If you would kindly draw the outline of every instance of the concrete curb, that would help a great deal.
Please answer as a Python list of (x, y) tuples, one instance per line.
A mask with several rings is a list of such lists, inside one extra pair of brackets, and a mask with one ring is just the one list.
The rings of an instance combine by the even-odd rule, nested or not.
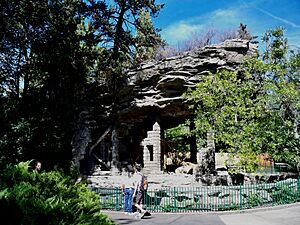
[[(281, 205), (277, 205), (264, 207), (260, 207), (245, 209), (241, 210), (221, 211), (212, 211), (186, 212), (180, 212), (176, 213), (172, 212), (149, 212), (153, 215), (227, 215), (236, 214), (249, 213), (253, 213), (263, 211), (267, 211), (284, 209), (296, 206), (299, 206), (300, 208), (300, 202), (295, 202), (297, 203), (293, 203)], [(101, 212), (106, 213), (106, 212), (110, 213), (119, 214), (123, 214), (123, 211), (105, 210), (101, 210)]]

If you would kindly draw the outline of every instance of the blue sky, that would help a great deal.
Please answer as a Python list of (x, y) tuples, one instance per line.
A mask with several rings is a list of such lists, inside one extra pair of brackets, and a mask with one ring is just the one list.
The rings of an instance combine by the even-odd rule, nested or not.
[(228, 30), (238, 29), (241, 22), (247, 25), (247, 29), (251, 34), (259, 36), (258, 41), (260, 41), (262, 36), (268, 29), (272, 29), (280, 26), (284, 27), (286, 36), (290, 45), (297, 45), (300, 49), (300, 0), (213, 0), (156, 0), (156, 2), (166, 4), (157, 17), (153, 19), (155, 27), (162, 29), (161, 34), (164, 39), (171, 45), (175, 45), (189, 38), (191, 34), (204, 32), (211, 28), (220, 32)]

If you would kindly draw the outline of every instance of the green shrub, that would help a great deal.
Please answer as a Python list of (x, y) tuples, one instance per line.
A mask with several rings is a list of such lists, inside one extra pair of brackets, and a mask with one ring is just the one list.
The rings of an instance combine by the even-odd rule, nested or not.
[(2, 215), (1, 220), (6, 221), (10, 221), (9, 224), (28, 224), (32, 225), (49, 224), (57, 225), (68, 224), (84, 225), (93, 224), (114, 224), (106, 216), (100, 212), (100, 200), (99, 195), (91, 191), (83, 184), (79, 183), (75, 183), (71, 177), (64, 175), (62, 171), (57, 171), (37, 173), (29, 169), (29, 162), (22, 162), (16, 165), (9, 165), (0, 175), (0, 211)]
[(261, 196), (259, 194), (255, 193), (256, 194), (251, 194), (248, 198), (247, 200), (248, 206), (252, 207), (254, 206), (258, 206), (263, 204), (263, 200)]
[(272, 192), (273, 202), (279, 204), (284, 204), (296, 202), (298, 198), (298, 194), (296, 189), (288, 185), (284, 184), (285, 185), (279, 185), (275, 187)]

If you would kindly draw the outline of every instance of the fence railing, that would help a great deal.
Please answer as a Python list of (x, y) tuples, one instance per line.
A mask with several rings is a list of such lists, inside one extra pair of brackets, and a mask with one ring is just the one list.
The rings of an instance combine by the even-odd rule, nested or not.
[[(283, 181), (279, 181), (275, 183), (267, 183), (252, 185), (228, 186), (212, 186), (190, 187), (175, 187), (155, 189), (148, 189), (144, 196), (144, 207), (151, 212), (184, 212), (207, 211), (214, 211), (237, 210), (259, 207), (276, 205), (292, 203), (300, 201), (300, 179), (288, 179)], [(120, 188), (97, 188), (93, 187), (92, 190), (99, 194), (101, 207), (105, 209), (118, 211), (123, 210), (124, 197)]]

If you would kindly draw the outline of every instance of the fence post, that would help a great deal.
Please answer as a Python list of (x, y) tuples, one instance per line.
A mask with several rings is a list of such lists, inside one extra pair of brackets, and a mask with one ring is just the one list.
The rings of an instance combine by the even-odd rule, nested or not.
[(242, 211), (243, 207), (243, 187), (240, 183), (240, 208)]
[(116, 191), (115, 195), (116, 193), (116, 203), (115, 207), (116, 211), (119, 211), (119, 200), (118, 187), (116, 187), (115, 191)]
[(174, 187), (173, 190), (173, 195), (174, 209), (176, 213), (177, 210), (176, 197), (176, 187)]
[(298, 176), (298, 188), (297, 186), (298, 190), (298, 197), (297, 201), (299, 201), (300, 199), (300, 176)]

